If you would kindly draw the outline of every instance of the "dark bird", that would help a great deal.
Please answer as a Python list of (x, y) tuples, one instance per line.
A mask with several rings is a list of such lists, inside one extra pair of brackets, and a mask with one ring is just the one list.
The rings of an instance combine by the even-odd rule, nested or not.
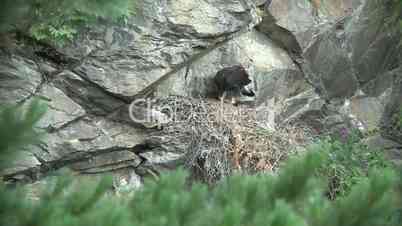
[(229, 95), (232, 99), (232, 104), (238, 104), (238, 98), (242, 95), (249, 96), (251, 97), (256, 95), (252, 90), (247, 89), (246, 86), (251, 83), (250, 77), (244, 67), (240, 65), (236, 65), (234, 66), (224, 68), (217, 72), (215, 76), (214, 81), (217, 87), (219, 96), (222, 101)]

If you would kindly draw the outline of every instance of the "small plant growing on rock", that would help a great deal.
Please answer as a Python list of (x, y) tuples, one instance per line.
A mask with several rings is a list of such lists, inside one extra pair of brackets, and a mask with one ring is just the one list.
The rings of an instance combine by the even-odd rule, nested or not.
[(72, 0), (68, 1), (62, 0), (33, 0), (29, 1), (19, 0), (3, 0), (0, 12), (1, 16), (0, 21), (0, 34), (9, 32), (15, 30), (27, 34), (37, 40), (47, 41), (57, 45), (63, 45), (66, 41), (70, 41), (78, 32), (80, 28), (87, 26), (96, 24), (101, 19), (115, 22), (126, 19), (127, 17), (134, 9), (133, 5), (134, 1), (126, 0)]

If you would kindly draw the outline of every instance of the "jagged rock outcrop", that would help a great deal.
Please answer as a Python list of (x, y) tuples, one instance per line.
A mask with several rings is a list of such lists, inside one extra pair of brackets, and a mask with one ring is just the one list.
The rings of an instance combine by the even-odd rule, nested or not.
[(1, 82), (0, 87), (1, 91), (0, 100), (1, 103), (6, 103), (21, 102), (31, 97), (35, 93), (42, 82), (42, 78), (37, 66), (33, 60), (16, 55), (10, 56), (4, 51), (2, 51), (0, 56), (1, 66), (0, 64)]
[[(396, 25), (399, 21), (389, 15), (395, 15), (395, 10), (392, 6), (392, 1), (296, 1), (273, 1), (267, 9), (262, 22), (257, 28), (277, 42), (291, 53), (290, 55), (302, 70), (305, 77), (323, 100), (320, 114), (322, 118), (343, 118), (337, 126), (341, 127), (348, 126), (345, 122), (349, 120), (353, 126), (358, 127), (363, 131), (372, 131), (383, 127), (382, 119), (388, 115), (395, 115), (402, 102), (389, 97), (391, 93), (399, 93), (396, 79), (401, 76), (400, 72), (397, 68), (401, 64), (398, 55), (401, 51), (400, 39), (401, 35), (400, 28)], [(316, 104), (310, 111), (311, 104), (309, 100), (303, 105), (300, 98), (286, 100), (286, 105), (280, 119), (297, 109), (297, 113), (301, 118), (305, 118), (317, 111)], [(392, 105), (392, 113), (387, 113), (390, 105)], [(321, 123), (321, 127), (335, 127)], [(301, 109), (305, 109), (303, 115)]]
[[(252, 100), (262, 127), (275, 129), (275, 123), (303, 123), (318, 133), (331, 132), (343, 127), (358, 127), (364, 131), (381, 130), (381, 139), (402, 143), (401, 131), (393, 126), (395, 116), (402, 104), (400, 32), (389, 18), (392, 8), (387, 1), (341, 0), (275, 0), (269, 1), (251, 0), (202, 0), (198, 1), (138, 0), (136, 14), (131, 17), (125, 25), (103, 24), (81, 32), (75, 40), (62, 48), (39, 44), (19, 46), (20, 51), (0, 53), (0, 103), (27, 103), (34, 97), (39, 97), (49, 104), (49, 111), (38, 127), (46, 131), (47, 135), (40, 145), (25, 148), (23, 157), (11, 168), (1, 173), (5, 180), (37, 180), (53, 170), (66, 166), (82, 174), (100, 174), (114, 171), (116, 186), (137, 187), (144, 175), (158, 175), (159, 170), (174, 168), (179, 164), (192, 144), (150, 139), (153, 133), (161, 128), (133, 122), (128, 113), (130, 103), (134, 100), (171, 95), (191, 97), (208, 97), (213, 90), (212, 79), (216, 72), (227, 66), (243, 64), (253, 79), (252, 85), (256, 93), (256, 98)], [(145, 118), (150, 112), (145, 103), (134, 108), (136, 117)], [(162, 110), (157, 113), (163, 122)], [(395, 151), (399, 145), (393, 145)], [(370, 142), (376, 144), (385, 142)]]
[[(25, 161), (17, 161), (14, 167), (2, 172), (4, 180), (35, 180), (53, 170), (66, 166), (84, 174), (97, 174), (107, 172), (116, 172), (116, 179), (123, 176), (117, 172), (127, 172), (126, 179), (131, 177), (133, 184), (137, 184), (135, 174), (141, 175), (154, 174), (151, 168), (181, 157), (181, 153), (172, 153), (167, 150), (152, 151), (152, 147), (146, 139), (155, 128), (146, 128), (147, 126), (131, 123), (127, 113), (131, 100), (142, 97), (151, 92), (168, 77), (232, 39), (245, 32), (259, 22), (254, 1), (247, 0), (241, 1), (155, 1), (143, 0), (136, 3), (137, 11), (125, 26), (105, 24), (83, 31), (74, 42), (62, 48), (40, 45), (26, 49), (31, 54), (25, 54), (21, 51), (15, 51), (10, 55), (5, 52), (1, 55), (1, 103), (25, 103), (35, 96), (44, 100), (49, 106), (49, 111), (38, 127), (46, 130), (47, 134), (41, 144), (33, 147), (26, 147)], [(136, 117), (143, 118), (147, 116), (147, 109), (136, 108), (133, 113)]]

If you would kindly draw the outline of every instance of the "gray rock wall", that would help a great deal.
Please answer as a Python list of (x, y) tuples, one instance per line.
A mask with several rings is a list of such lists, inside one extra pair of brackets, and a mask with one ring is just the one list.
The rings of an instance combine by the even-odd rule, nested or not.
[[(345, 127), (356, 126), (366, 131), (380, 129), (387, 138), (400, 143), (400, 131), (390, 128), (395, 112), (402, 104), (400, 77), (400, 32), (388, 17), (390, 10), (387, 1), (330, 0), (272, 0), (268, 6), (265, 1), (239, 0), (202, 0), (198, 1), (138, 0), (136, 14), (124, 25), (103, 24), (81, 32), (73, 42), (62, 48), (42, 45), (22, 46), (16, 52), (2, 51), (0, 55), (0, 103), (28, 103), (34, 96), (43, 99), (49, 106), (48, 113), (38, 126), (47, 131), (47, 136), (40, 145), (26, 148), (24, 156), (11, 168), (2, 173), (4, 180), (36, 180), (52, 170), (67, 166), (81, 173), (99, 174), (113, 171), (118, 184), (132, 183), (133, 187), (137, 186), (141, 177), (153, 173), (152, 165), (174, 161), (185, 155), (186, 147), (180, 145), (173, 153), (170, 148), (153, 153), (146, 141), (153, 129), (141, 124), (133, 124), (127, 116), (128, 104), (133, 100), (149, 96), (160, 97), (171, 95), (198, 97), (209, 97), (214, 90), (211, 80), (217, 71), (224, 67), (236, 64), (243, 64), (253, 79), (252, 86), (256, 92), (255, 105), (260, 112), (272, 111), (269, 115), (274, 115), (277, 123), (303, 122), (320, 132)], [(265, 114), (261, 114), (262, 124), (272, 124)], [(139, 108), (137, 114), (147, 114)], [(151, 154), (140, 155), (143, 150)]]

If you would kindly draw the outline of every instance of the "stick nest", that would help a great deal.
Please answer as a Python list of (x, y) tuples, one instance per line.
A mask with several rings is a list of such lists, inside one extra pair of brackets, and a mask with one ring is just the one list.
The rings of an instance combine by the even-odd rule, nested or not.
[(291, 154), (296, 152), (306, 145), (310, 140), (308, 131), (304, 128), (298, 126), (286, 125), (281, 126), (272, 131), (260, 127), (260, 123), (257, 119), (257, 112), (253, 106), (242, 105), (236, 106), (215, 100), (172, 96), (156, 100), (160, 110), (171, 117), (171, 122), (164, 126), (162, 130), (155, 132), (153, 136), (162, 137), (165, 142), (176, 147), (176, 151), (183, 152), (185, 165), (190, 171), (193, 179), (200, 180), (209, 184), (213, 184), (219, 180), (229, 175), (234, 171), (239, 171), (249, 173), (262, 172), (275, 172), (281, 162)]

